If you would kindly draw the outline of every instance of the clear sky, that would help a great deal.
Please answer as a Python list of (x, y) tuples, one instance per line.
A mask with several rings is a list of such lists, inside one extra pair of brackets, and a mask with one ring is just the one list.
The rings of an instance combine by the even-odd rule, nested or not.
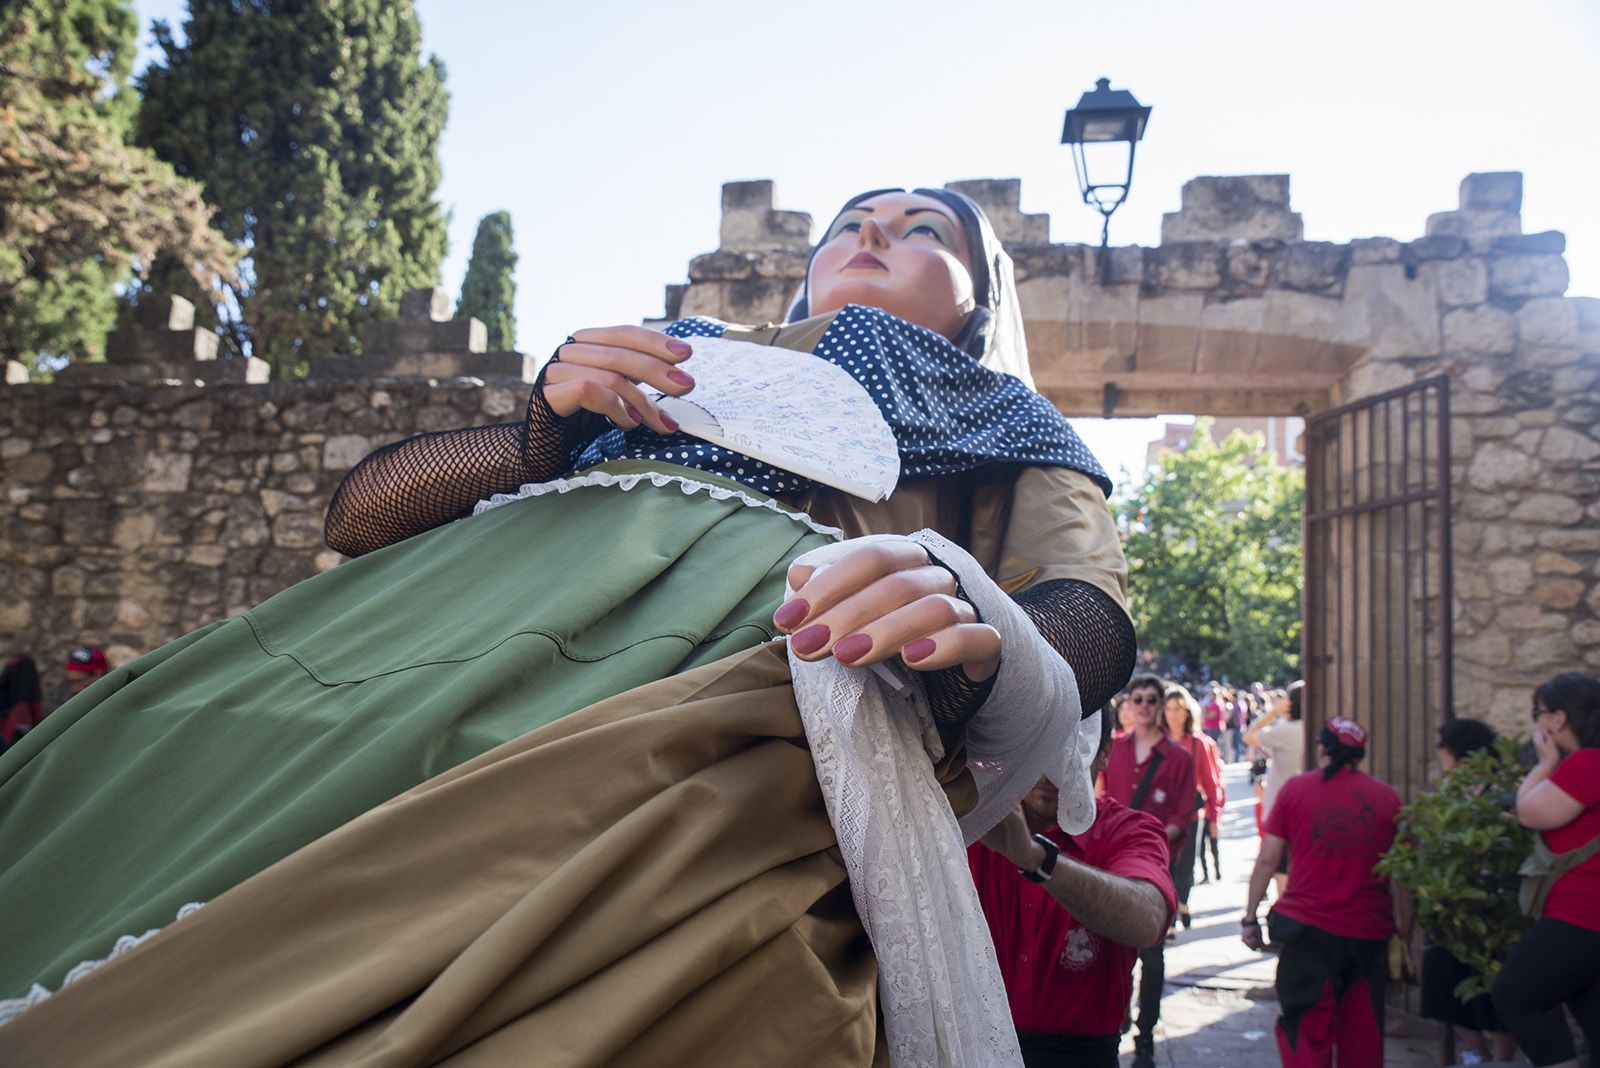
[[(1288, 173), (1308, 240), (1420, 236), (1428, 214), (1456, 208), (1458, 181), (1470, 171), (1523, 171), (1525, 232), (1565, 231), (1574, 295), (1600, 295), (1600, 6), (1590, 0), (1361, 0), (1311, 5), (1269, 0), (1124, 0), (1118, 5), (1067, 0), (765, 0), (588, 0), (576, 3), (419, 0), (424, 47), (444, 60), (451, 99), (439, 196), (452, 215), (443, 284), (457, 292), (478, 218), (500, 208), (511, 211), (518, 254), (518, 348), (543, 354), (574, 328), (661, 316), (664, 284), (684, 281), (688, 259), (717, 245), (721, 182), (773, 178), (780, 207), (811, 212), (820, 228), (843, 199), (862, 189), (986, 177), (1021, 177), (1024, 210), (1051, 214), (1053, 241), (1097, 243), (1099, 216), (1079, 201), (1067, 148), (1058, 144), (1062, 114), (1102, 75), (1155, 108), (1138, 158), (1131, 198), (1112, 221), (1113, 244), (1158, 244), (1161, 213), (1177, 210), (1182, 182), (1196, 175)], [(1079, 424), (1110, 469), (1141, 464), (1150, 422), (1119, 420), (1110, 428)], [(143, 24), (160, 17), (182, 25), (184, 0), (135, 0)]]

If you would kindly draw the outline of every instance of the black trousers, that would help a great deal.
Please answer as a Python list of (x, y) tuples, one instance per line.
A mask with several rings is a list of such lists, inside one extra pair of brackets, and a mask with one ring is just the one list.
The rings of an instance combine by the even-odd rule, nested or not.
[[(1165, 973), (1164, 940), (1152, 947), (1140, 951), (1138, 957), (1141, 967), (1137, 996), (1137, 1011), (1136, 1025), (1139, 1035), (1151, 1037), (1160, 1015), (1160, 1004), (1164, 988)], [(1195, 838), (1192, 826), (1185, 841), (1177, 846), (1169, 867), (1169, 873), (1177, 889), (1179, 902), (1186, 902), (1193, 880)]]
[(1491, 990), (1496, 1011), (1535, 1066), (1558, 1064), (1576, 1057), (1570, 1032), (1560, 1007), (1564, 1002), (1585, 1035), (1591, 1051), (1600, 1049), (1600, 933), (1560, 920), (1544, 918), (1536, 922), (1513, 947)]
[(1018, 1036), (1024, 1065), (1028, 1068), (1117, 1068), (1120, 1034), (1115, 1033), (1103, 1036), (1040, 1033), (1019, 1031)]

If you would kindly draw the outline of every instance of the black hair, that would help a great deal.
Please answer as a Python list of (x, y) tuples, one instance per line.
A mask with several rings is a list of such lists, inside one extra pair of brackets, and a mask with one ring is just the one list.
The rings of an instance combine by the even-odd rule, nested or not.
[(1446, 721), (1440, 726), (1437, 748), (1448, 750), (1458, 762), (1475, 752), (1492, 749), (1497, 737), (1495, 731), (1487, 724), (1475, 719), (1457, 718)]
[(1534, 700), (1548, 710), (1564, 712), (1569, 726), (1578, 739), (1581, 748), (1600, 748), (1600, 678), (1577, 672), (1567, 672), (1555, 676), (1535, 689)]
[(1165, 681), (1153, 674), (1139, 674), (1130, 679), (1123, 692), (1129, 694), (1140, 689), (1155, 689), (1159, 700), (1164, 700), (1167, 687)]
[(1302, 696), (1305, 684), (1303, 680), (1297, 680), (1287, 687), (1286, 692), (1289, 703), (1288, 715), (1291, 720), (1298, 721), (1303, 717)]
[[(911, 193), (937, 200), (952, 211), (961, 225), (968, 249), (976, 307), (952, 343), (978, 360), (986, 354), (993, 328), (993, 320), (995, 271), (992, 264), (1000, 250), (998, 240), (985, 237), (993, 231), (986, 226), (981, 208), (974, 200), (961, 193), (946, 189), (916, 188)], [(821, 241), (812, 250), (807, 263), (801, 295), (790, 310), (786, 321), (793, 322), (809, 317), (809, 274), (811, 263), (821, 246)], [(840, 215), (869, 199), (886, 194), (907, 192), (900, 188), (884, 188), (864, 192), (849, 199), (829, 222), (828, 231)]]
[(1323, 780), (1329, 779), (1344, 767), (1354, 767), (1365, 755), (1365, 746), (1350, 746), (1342, 743), (1331, 727), (1324, 725), (1319, 733), (1319, 743), (1329, 758), (1329, 762), (1323, 769)]
[(1109, 701), (1101, 708), (1101, 720), (1099, 745), (1096, 752), (1096, 758), (1105, 752), (1111, 743), (1113, 731), (1116, 723), (1116, 716), (1114, 706)]

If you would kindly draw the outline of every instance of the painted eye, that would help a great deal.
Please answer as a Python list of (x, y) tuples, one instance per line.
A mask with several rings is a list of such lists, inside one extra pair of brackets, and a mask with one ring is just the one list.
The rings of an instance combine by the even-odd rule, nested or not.
[(944, 235), (936, 228), (927, 224), (918, 224), (908, 229), (905, 233), (906, 237), (922, 234), (929, 236), (944, 244), (949, 244)]

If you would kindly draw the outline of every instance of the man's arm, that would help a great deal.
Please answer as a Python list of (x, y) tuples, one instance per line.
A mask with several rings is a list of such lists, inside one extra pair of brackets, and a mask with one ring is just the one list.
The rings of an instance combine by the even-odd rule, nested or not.
[(1268, 833), (1264, 838), (1249, 880), (1246, 906), (1241, 921), (1241, 937), (1249, 948), (1261, 949), (1264, 944), (1260, 930), (1258, 913), (1268, 885), (1282, 859), (1286, 843), (1284, 839)]
[[(1082, 926), (1113, 941), (1140, 949), (1160, 943), (1170, 921), (1166, 900), (1160, 889), (1146, 880), (1118, 876), (1061, 855), (1044, 887), (1054, 900), (1067, 910)], [(983, 838), (983, 843), (1022, 869), (1033, 871), (1045, 860), (1045, 848), (1034, 841), (1019, 810), (1012, 813)]]

